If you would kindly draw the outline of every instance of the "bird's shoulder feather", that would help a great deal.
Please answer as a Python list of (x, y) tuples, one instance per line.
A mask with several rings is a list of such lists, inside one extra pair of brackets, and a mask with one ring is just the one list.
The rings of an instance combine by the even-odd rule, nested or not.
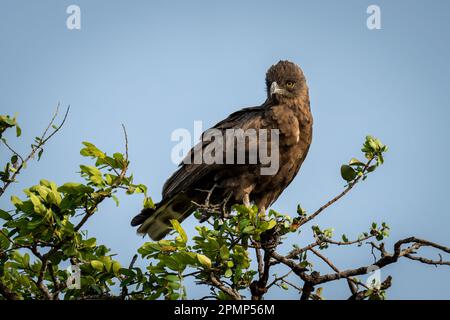
[[(193, 159), (194, 152), (202, 152), (204, 149), (211, 141), (205, 141), (203, 140), (190, 150), (184, 160), (180, 163), (179, 168), (166, 182), (163, 187), (163, 198), (170, 197), (178, 193), (189, 189), (194, 184), (206, 175), (216, 169), (220, 165), (212, 164), (204, 164), (186, 163), (185, 159)], [(253, 128), (257, 129), (260, 124), (267, 106), (267, 102), (260, 106), (244, 108), (229, 115), (229, 116), (212, 127), (214, 129), (223, 130), (235, 128), (246, 129)]]

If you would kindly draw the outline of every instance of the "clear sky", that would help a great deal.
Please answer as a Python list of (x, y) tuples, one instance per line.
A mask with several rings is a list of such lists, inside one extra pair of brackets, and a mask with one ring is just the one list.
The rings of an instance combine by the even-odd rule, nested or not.
[[(449, 182), (450, 175), (446, 163), (450, 156), (449, 140), (450, 94), (450, 45), (448, 39), (450, 28), (450, 1), (386, 1), (382, 0), (316, 1), (62, 1), (36, 1), (0, 0), (0, 114), (18, 112), (20, 123), (24, 130), (23, 137), (15, 146), (24, 152), (35, 136), (42, 132), (57, 103), (72, 106), (67, 125), (49, 144), (40, 163), (32, 163), (20, 178), (21, 186), (11, 188), (9, 194), (20, 194), (22, 188), (45, 178), (58, 182), (78, 181), (78, 166), (84, 159), (78, 154), (82, 141), (91, 141), (107, 152), (123, 150), (121, 122), (128, 128), (131, 169), (138, 181), (147, 184), (155, 201), (159, 200), (162, 184), (177, 166), (170, 161), (170, 152), (175, 143), (170, 140), (171, 131), (178, 128), (193, 129), (194, 120), (202, 120), (207, 128), (237, 109), (262, 103), (265, 97), (264, 76), (267, 68), (281, 59), (291, 59), (303, 68), (310, 88), (311, 106), (314, 117), (314, 136), (309, 155), (298, 176), (273, 206), (276, 210), (294, 215), (297, 202), (311, 212), (342, 190), (344, 184), (339, 174), (340, 165), (359, 153), (365, 134), (375, 135), (390, 147), (385, 165), (344, 199), (320, 216), (316, 223), (352, 237), (367, 229), (372, 221), (385, 221), (391, 225), (393, 232), (386, 248), (391, 248), (393, 240), (413, 235), (448, 245), (450, 241)], [(130, 219), (140, 210), (142, 198), (121, 196), (121, 206), (117, 209), (113, 202), (102, 204), (100, 213), (88, 223), (89, 232), (118, 253), (124, 265), (143, 242), (129, 225)], [(444, 267), (438, 268), (407, 260), (383, 269), (382, 276), (393, 275), (393, 286), (388, 292), (388, 298), (450, 298), (450, 270)], [(370, 249), (365, 246), (358, 249), (338, 249), (329, 251), (337, 266), (342, 269), (372, 263)], [(66, 25), (66, 7), (75, 3), (81, 7), (81, 30), (67, 30)], [(381, 7), (382, 30), (367, 30), (367, 8), (372, 3)], [(327, 286), (323, 294), (329, 298), (347, 298), (346, 283)], [(269, 294), (267, 298), (297, 298), (297, 293), (279, 290)], [(302, 245), (310, 241), (308, 229), (294, 241)], [(196, 286), (188, 291), (191, 298), (200, 297), (205, 291)], [(191, 235), (196, 219), (190, 219), (184, 224)], [(5, 160), (6, 149), (0, 146), (1, 160)], [(1, 199), (0, 206), (8, 207), (7, 199)]]

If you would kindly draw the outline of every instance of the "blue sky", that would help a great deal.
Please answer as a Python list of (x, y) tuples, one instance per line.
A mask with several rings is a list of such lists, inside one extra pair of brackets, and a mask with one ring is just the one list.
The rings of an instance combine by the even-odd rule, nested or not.
[[(207, 128), (237, 109), (262, 103), (265, 97), (264, 76), (267, 68), (281, 59), (291, 59), (303, 68), (310, 88), (311, 106), (314, 117), (314, 135), (312, 147), (299, 175), (273, 206), (276, 210), (294, 215), (297, 202), (311, 212), (342, 190), (344, 184), (339, 174), (340, 165), (359, 153), (360, 146), (366, 134), (374, 134), (390, 147), (385, 165), (349, 195), (317, 219), (317, 223), (353, 237), (366, 230), (372, 221), (385, 221), (392, 226), (392, 236), (387, 242), (389, 249), (394, 240), (413, 235), (449, 245), (450, 239), (449, 192), (448, 183), (450, 175), (445, 163), (450, 156), (448, 145), (450, 50), (448, 39), (450, 2), (446, 1), (275, 1), (81, 1), (33, 1), (1, 0), (0, 5), (0, 114), (18, 113), (24, 137), (14, 145), (24, 152), (30, 141), (44, 129), (57, 103), (73, 106), (67, 124), (48, 146), (41, 162), (34, 163), (20, 176), (20, 184), (9, 190), (9, 194), (21, 194), (21, 189), (44, 178), (59, 182), (78, 181), (77, 167), (84, 159), (78, 154), (82, 141), (91, 141), (107, 152), (123, 150), (121, 122), (128, 128), (131, 169), (138, 181), (147, 184), (154, 199), (159, 201), (162, 184), (177, 166), (170, 161), (170, 152), (175, 143), (169, 140), (171, 132), (178, 128), (193, 129), (194, 120), (201, 120)], [(89, 232), (118, 253), (124, 265), (143, 242), (129, 225), (130, 220), (140, 209), (142, 198), (122, 196), (120, 208), (106, 202), (88, 225)], [(393, 286), (388, 292), (389, 299), (450, 298), (450, 271), (406, 260), (382, 270), (382, 276), (393, 275)], [(330, 256), (340, 269), (371, 263), (369, 247), (332, 250)], [(366, 26), (366, 9), (372, 3), (381, 7), (382, 29), (370, 31)], [(66, 9), (72, 3), (81, 7), (81, 30), (66, 29)], [(325, 287), (324, 295), (329, 298), (346, 298), (348, 294), (345, 282)], [(306, 244), (310, 239), (308, 229), (286, 243)], [(297, 298), (296, 293), (275, 290), (267, 298)], [(200, 297), (205, 291), (196, 286), (189, 291), (192, 298)], [(196, 221), (190, 218), (184, 225), (191, 234)], [(1, 147), (1, 159), (6, 160), (6, 149)], [(0, 206), (8, 206), (7, 200), (1, 199)]]

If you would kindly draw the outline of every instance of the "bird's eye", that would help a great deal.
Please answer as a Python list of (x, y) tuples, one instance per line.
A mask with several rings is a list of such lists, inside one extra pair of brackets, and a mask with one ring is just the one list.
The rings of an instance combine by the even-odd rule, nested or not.
[(293, 88), (295, 83), (292, 81), (287, 81), (286, 84), (287, 88)]

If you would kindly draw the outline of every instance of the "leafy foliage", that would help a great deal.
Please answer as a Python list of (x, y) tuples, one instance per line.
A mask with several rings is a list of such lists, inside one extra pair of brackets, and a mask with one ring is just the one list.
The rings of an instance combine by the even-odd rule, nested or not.
[[(298, 234), (302, 226), (312, 220), (330, 205), (348, 192), (360, 179), (364, 179), (384, 162), (383, 155), (388, 148), (372, 136), (367, 136), (362, 151), (367, 161), (362, 162), (354, 158), (340, 168), (342, 177), (347, 183), (346, 189), (338, 196), (310, 215), (299, 205), (294, 217), (271, 210), (266, 214), (258, 211), (256, 207), (234, 206), (232, 214), (227, 218), (213, 215), (204, 223), (196, 227), (197, 234), (190, 239), (178, 221), (171, 220), (173, 231), (167, 239), (154, 242), (147, 242), (142, 245), (128, 267), (123, 266), (107, 246), (100, 244), (83, 229), (86, 221), (99, 211), (100, 204), (111, 199), (119, 206), (119, 190), (128, 195), (142, 194), (144, 207), (155, 206), (144, 185), (135, 183), (132, 175), (127, 172), (129, 167), (127, 139), (125, 131), (126, 152), (109, 155), (90, 142), (84, 142), (80, 153), (83, 157), (90, 158), (90, 162), (80, 165), (81, 182), (68, 182), (58, 186), (55, 182), (43, 179), (38, 184), (25, 189), (23, 196), (11, 196), (12, 210), (0, 210), (0, 299), (187, 299), (186, 277), (194, 277), (197, 282), (211, 287), (211, 297), (218, 299), (242, 299), (249, 288), (253, 299), (260, 299), (273, 285), (288, 290), (292, 288), (302, 293), (302, 298), (323, 299), (323, 286), (314, 290), (315, 285), (344, 278), (349, 282), (354, 298), (385, 299), (385, 290), (391, 283), (368, 287), (353, 276), (360, 273), (350, 270), (346, 276), (329, 276), (330, 280), (323, 280), (315, 269), (310, 254), (316, 255), (336, 271), (334, 266), (318, 251), (324, 251), (334, 246), (361, 245), (371, 238), (373, 247), (385, 253), (383, 241), (389, 234), (389, 226), (384, 222), (380, 225), (373, 223), (368, 231), (351, 240), (344, 234), (336, 241), (333, 228), (324, 229), (316, 225), (311, 227), (315, 241), (303, 249), (295, 245), (287, 256), (280, 256), (276, 250), (284, 238)], [(3, 142), (14, 155), (0, 174), (4, 184), (0, 197), (31, 157), (20, 157), (2, 137)], [(16, 135), (21, 136), (15, 118), (0, 115), (0, 136), (8, 129), (16, 128)], [(274, 275), (273, 281), (268, 283), (270, 266), (283, 263), (289, 271), (283, 276)], [(71, 265), (79, 267), (81, 274), (79, 288), (71, 287), (71, 274), (66, 268)], [(45, 133), (32, 145), (31, 155), (42, 150), (49, 137)], [(296, 287), (287, 277), (292, 273), (298, 275), (305, 283), (303, 288)], [(139, 255), (147, 266), (146, 271), (134, 266)], [(54, 126), (54, 133), (62, 127), (53, 125), (54, 116), (50, 125)], [(202, 220), (203, 214), (199, 212), (194, 215)], [(257, 271), (251, 261), (256, 259)], [(390, 261), (380, 260), (380, 266)]]

